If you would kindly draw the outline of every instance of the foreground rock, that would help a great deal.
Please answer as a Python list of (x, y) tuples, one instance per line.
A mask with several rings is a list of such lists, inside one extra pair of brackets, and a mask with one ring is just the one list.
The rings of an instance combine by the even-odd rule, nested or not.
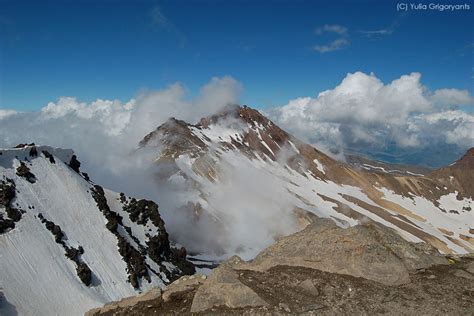
[(205, 280), (195, 276), (193, 281), (187, 276), (172, 283), (160, 298), (123, 308), (119, 307), (112, 313), (106, 310), (96, 315), (144, 315), (167, 314), (316, 314), (320, 315), (347, 314), (389, 314), (472, 315), (474, 311), (474, 259), (472, 255), (457, 257), (446, 257), (434, 252), (431, 245), (408, 243), (391, 230), (377, 224), (371, 223), (346, 229), (340, 228), (325, 220), (321, 220), (296, 234), (283, 238), (264, 251), (252, 261), (246, 262), (235, 256), (220, 266)]
[(199, 312), (207, 310), (215, 306), (226, 306), (230, 308), (235, 308), (251, 306), (264, 306), (268, 305), (260, 296), (249, 287), (239, 281), (239, 274), (237, 270), (243, 263), (239, 257), (235, 256), (215, 269), (207, 281), (196, 291), (190, 312)]
[(242, 268), (251, 270), (264, 271), (276, 266), (294, 266), (305, 267), (333, 273), (344, 274), (360, 277), (389, 285), (398, 285), (410, 282), (410, 272), (436, 265), (449, 263), (431, 246), (424, 243), (417, 244), (406, 241), (394, 231), (374, 222), (364, 225), (359, 225), (343, 229), (337, 226), (330, 220), (318, 220), (306, 229), (278, 241), (258, 255), (252, 262), (242, 265)]

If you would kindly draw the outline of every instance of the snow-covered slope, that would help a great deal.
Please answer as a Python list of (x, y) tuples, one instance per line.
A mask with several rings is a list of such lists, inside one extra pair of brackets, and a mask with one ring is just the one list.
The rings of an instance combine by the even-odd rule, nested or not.
[(81, 315), (86, 311), (110, 301), (133, 295), (155, 286), (161, 287), (186, 272), (192, 272), (193, 268), (185, 259), (186, 253), (184, 249), (178, 250), (170, 247), (168, 236), (155, 203), (144, 200), (139, 201), (94, 185), (86, 174), (80, 174), (78, 162), (72, 151), (33, 145), (15, 149), (0, 150), (0, 290), (0, 314), (41, 315)]
[[(415, 242), (428, 242), (444, 253), (461, 253), (472, 252), (474, 248), (473, 191), (465, 179), (474, 179), (472, 167), (451, 175), (448, 170), (436, 176), (401, 176), (388, 173), (375, 173), (357, 169), (334, 160), (311, 146), (298, 140), (281, 129), (257, 111), (247, 107), (228, 108), (193, 125), (179, 120), (171, 119), (144, 138), (139, 147), (145, 149), (156, 148), (156, 162), (161, 168), (157, 177), (187, 192), (175, 199), (181, 203), (176, 212), (187, 211), (196, 227), (202, 226), (201, 233), (188, 236), (181, 234), (182, 242), (192, 251), (205, 253), (211, 251), (218, 255), (238, 254), (249, 259), (280, 236), (294, 232), (304, 227), (315, 216), (333, 219), (339, 226), (354, 226), (362, 221), (373, 220), (395, 229), (406, 239)], [(219, 235), (218, 241), (208, 235)], [(461, 173), (464, 181), (456, 181)]]

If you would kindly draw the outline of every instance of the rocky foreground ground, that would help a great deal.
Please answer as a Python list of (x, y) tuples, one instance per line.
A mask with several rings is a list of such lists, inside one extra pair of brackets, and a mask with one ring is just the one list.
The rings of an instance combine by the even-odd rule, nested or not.
[(472, 255), (457, 257), (439, 255), (431, 246), (407, 242), (392, 230), (374, 223), (343, 229), (326, 220), (319, 220), (300, 232), (283, 238), (265, 250), (249, 263), (235, 256), (215, 269), (209, 277), (198, 275), (183, 277), (173, 283), (164, 291), (155, 289), (140, 296), (125, 299), (88, 312), (87, 315), (152, 315), (175, 314), (316, 314), (320, 315), (335, 314), (446, 315), (474, 315), (474, 259)]

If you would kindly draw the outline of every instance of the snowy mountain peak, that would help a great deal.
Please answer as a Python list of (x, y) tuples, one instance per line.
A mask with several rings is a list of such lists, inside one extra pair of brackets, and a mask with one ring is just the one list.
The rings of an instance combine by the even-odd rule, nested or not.
[(0, 149), (0, 255), (2, 294), (6, 301), (15, 306), (19, 314), (38, 314), (47, 315), (76, 313), (80, 315), (90, 308), (137, 293), (152, 287), (162, 287), (184, 274), (194, 272), (194, 266), (186, 260), (186, 250), (172, 248), (157, 206), (153, 201), (135, 199), (106, 189), (90, 181), (88, 175), (79, 171), (80, 163), (73, 151), (31, 144), (12, 149)]
[[(189, 220), (196, 232), (189, 241), (186, 236), (174, 234), (184, 244), (190, 245), (192, 252), (199, 253), (213, 252), (217, 255), (239, 255), (249, 259), (280, 236), (302, 229), (316, 216), (334, 220), (337, 224), (346, 227), (369, 221), (374, 221), (395, 229), (407, 240), (428, 243), (445, 253), (461, 253), (472, 252), (474, 248), (473, 204), (472, 169), (462, 168), (465, 175), (452, 174), (452, 169), (446, 169), (441, 177), (434, 173), (425, 176), (406, 174), (374, 173), (334, 160), (310, 145), (297, 139), (283, 130), (256, 110), (244, 106), (227, 108), (215, 115), (201, 119), (198, 124), (193, 125), (182, 121), (169, 121), (145, 137), (140, 146), (156, 150), (155, 164), (159, 165), (157, 178), (175, 185), (177, 190), (186, 192), (175, 199), (180, 205), (175, 208), (178, 213), (189, 212)], [(208, 230), (225, 233), (223, 238), (211, 241), (204, 239)], [(252, 238), (246, 238), (246, 234), (251, 234)]]

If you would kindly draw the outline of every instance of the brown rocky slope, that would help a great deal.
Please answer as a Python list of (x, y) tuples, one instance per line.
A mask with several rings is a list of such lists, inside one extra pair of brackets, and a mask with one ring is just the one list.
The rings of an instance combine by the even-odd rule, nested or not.
[(235, 256), (222, 264), (207, 277), (199, 275), (184, 277), (174, 282), (162, 293), (155, 291), (141, 299), (133, 298), (126, 302), (114, 303), (103, 308), (90, 311), (87, 315), (150, 315), (173, 314), (316, 314), (328, 315), (337, 314), (379, 314), (402, 315), (412, 314), (435, 315), (471, 315), (474, 311), (474, 260), (473, 256), (452, 257), (442, 256), (432, 247), (426, 244), (417, 244), (405, 241), (395, 231), (373, 222), (345, 229), (339, 228), (328, 220), (318, 220), (300, 232), (281, 239), (258, 255), (253, 261), (245, 262)]

